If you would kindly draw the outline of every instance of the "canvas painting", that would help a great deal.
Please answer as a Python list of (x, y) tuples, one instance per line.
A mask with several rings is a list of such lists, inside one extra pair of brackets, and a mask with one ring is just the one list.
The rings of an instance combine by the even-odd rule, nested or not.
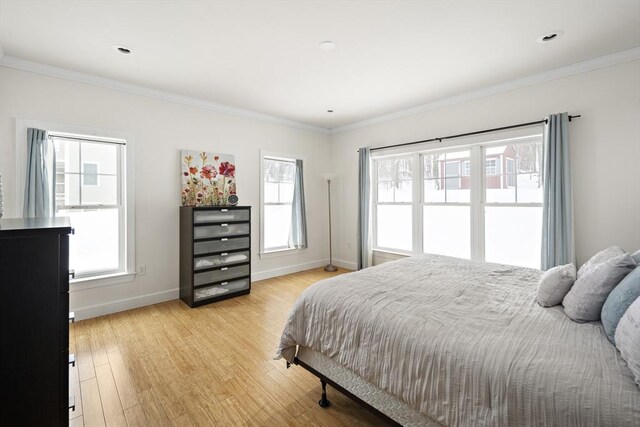
[(181, 197), (183, 206), (226, 206), (229, 195), (236, 195), (236, 176), (234, 155), (217, 154), (209, 152), (181, 150)]

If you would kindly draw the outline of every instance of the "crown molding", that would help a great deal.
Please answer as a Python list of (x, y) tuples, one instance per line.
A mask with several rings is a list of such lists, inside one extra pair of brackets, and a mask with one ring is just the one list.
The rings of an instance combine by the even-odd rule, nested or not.
[(529, 86), (640, 59), (640, 47), (630, 49), (572, 64), (537, 74), (445, 98), (414, 107), (367, 119), (331, 129), (306, 124), (282, 118), (190, 97), (129, 83), (31, 61), (4, 54), (0, 48), (0, 66), (21, 70), (119, 91), (194, 107), (216, 112), (317, 133), (331, 135), (411, 116), (426, 112), (459, 104)]
[(107, 78), (27, 60), (5, 54), (0, 56), (0, 66), (11, 68), (81, 83), (161, 100), (190, 106), (216, 112), (264, 122), (277, 125), (324, 134), (330, 134), (330, 129), (310, 125), (278, 117), (216, 103), (196, 98), (181, 95), (144, 86)]
[(331, 129), (330, 134), (336, 134), (381, 123), (407, 117), (426, 112), (486, 97), (545, 82), (570, 76), (640, 59), (640, 46), (622, 51), (572, 64), (533, 75), (483, 88), (462, 94), (440, 99), (429, 103), (360, 121)]

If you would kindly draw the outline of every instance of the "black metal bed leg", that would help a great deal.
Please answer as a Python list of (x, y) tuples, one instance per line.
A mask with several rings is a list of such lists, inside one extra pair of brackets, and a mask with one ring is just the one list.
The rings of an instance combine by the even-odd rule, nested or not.
[(325, 381), (321, 379), (322, 390), (322, 394), (321, 399), (318, 403), (319, 403), (319, 406), (325, 408), (330, 406), (330, 403), (327, 398), (326, 391), (326, 383)]

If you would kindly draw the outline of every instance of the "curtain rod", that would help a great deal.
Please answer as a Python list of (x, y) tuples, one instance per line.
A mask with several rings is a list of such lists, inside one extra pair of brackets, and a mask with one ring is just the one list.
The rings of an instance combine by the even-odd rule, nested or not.
[[(481, 134), (494, 132), (530, 126), (538, 124), (547, 124), (548, 119), (541, 120), (530, 122), (507, 126), (483, 130), (448, 136), (434, 138), (416, 141), (371, 148), (370, 151), (374, 151), (405, 146), (430, 142), (440, 142), (444, 140), (476, 135)], [(580, 118), (582, 115), (569, 115), (569, 122), (576, 118)]]

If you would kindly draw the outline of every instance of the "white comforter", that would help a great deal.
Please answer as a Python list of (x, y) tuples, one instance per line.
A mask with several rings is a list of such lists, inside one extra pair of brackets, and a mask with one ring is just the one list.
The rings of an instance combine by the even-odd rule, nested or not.
[(293, 362), (297, 346), (306, 346), (331, 358), (376, 386), (396, 396), (427, 417), (444, 425), (475, 425), (640, 426), (640, 392), (628, 367), (615, 348), (607, 340), (599, 322), (582, 324), (574, 323), (564, 315), (562, 307), (542, 308), (534, 301), (537, 283), (541, 273), (537, 270), (461, 260), (424, 254), (325, 280), (306, 289), (294, 305), (281, 338), (277, 354)]

